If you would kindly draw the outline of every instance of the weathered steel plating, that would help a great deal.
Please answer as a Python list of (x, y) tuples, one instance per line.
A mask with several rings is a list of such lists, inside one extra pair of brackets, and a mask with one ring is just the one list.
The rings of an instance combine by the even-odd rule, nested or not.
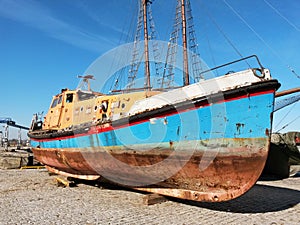
[[(243, 194), (253, 186), (263, 170), (268, 151), (268, 138), (256, 140), (248, 140), (234, 139), (230, 146), (240, 146), (248, 143), (251, 148), (239, 147), (231, 147), (219, 152), (211, 164), (203, 171), (198, 168), (203, 155), (203, 150), (195, 151), (189, 161), (183, 166), (181, 170), (166, 180), (146, 187), (132, 187), (136, 189), (174, 197), (198, 201), (210, 201), (214, 202), (230, 200)], [(61, 149), (34, 149), (35, 156), (38, 160), (47, 164), (47, 169), (52, 172), (62, 175), (81, 179), (94, 180), (100, 178), (99, 172), (105, 170), (110, 172), (111, 176), (119, 177), (121, 172), (123, 177), (130, 179), (136, 178), (130, 171), (119, 171), (109, 160), (105, 160), (107, 152), (105, 150), (95, 149), (85, 152), (78, 149), (68, 149), (68, 151)], [(111, 153), (113, 157), (129, 165), (136, 166), (145, 166), (155, 164), (163, 160), (171, 154), (170, 149), (159, 149), (160, 154), (150, 154), (147, 152), (134, 153), (130, 150), (126, 151), (115, 151)], [(171, 170), (173, 165), (168, 165), (164, 170)], [(154, 171), (158, 176), (166, 171)], [(181, 160), (178, 154), (173, 166), (176, 166), (176, 160)], [(253, 147), (252, 142), (260, 143), (260, 145)], [(143, 179), (147, 179), (146, 175)]]

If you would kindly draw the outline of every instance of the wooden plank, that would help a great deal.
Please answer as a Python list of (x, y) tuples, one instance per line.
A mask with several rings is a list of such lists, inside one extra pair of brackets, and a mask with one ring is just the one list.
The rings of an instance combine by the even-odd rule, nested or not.
[(161, 203), (167, 201), (166, 197), (163, 196), (158, 194), (148, 194), (144, 196), (143, 199), (143, 204), (146, 205), (151, 205)]
[(23, 166), (19, 169), (21, 170), (26, 169), (43, 169), (46, 167), (44, 166)]

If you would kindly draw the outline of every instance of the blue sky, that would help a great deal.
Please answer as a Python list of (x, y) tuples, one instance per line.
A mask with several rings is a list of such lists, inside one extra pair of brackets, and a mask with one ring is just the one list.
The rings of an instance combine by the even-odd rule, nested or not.
[[(93, 61), (106, 52), (124, 43), (128, 36), (127, 30), (131, 30), (137, 5), (135, 0), (112, 0), (108, 1), (90, 0), (42, 0), (38, 1), (26, 0), (0, 0), (0, 65), (1, 89), (0, 117), (12, 117), (18, 124), (29, 126), (33, 113), (47, 111), (52, 97), (66, 87), (72, 89), (76, 88), (78, 81), (77, 75), (82, 75)], [(242, 56), (246, 56), (254, 54), (258, 55), (263, 65), (271, 70), (271, 74), (282, 83), (281, 90), (300, 86), (300, 80), (291, 71), (291, 67), (299, 76), (300, 72), (300, 1), (294, 0), (252, 0), (191, 0), (200, 54), (210, 67), (240, 58), (225, 38), (229, 39)], [(155, 21), (160, 40), (168, 40), (172, 25), (174, 1), (170, 0), (154, 0), (152, 7)], [(274, 125), (275, 131), (299, 116), (300, 108), (300, 102), (276, 113), (274, 117)], [(300, 118), (281, 131), (300, 130)], [(10, 132), (15, 136), (16, 131), (11, 128)]]

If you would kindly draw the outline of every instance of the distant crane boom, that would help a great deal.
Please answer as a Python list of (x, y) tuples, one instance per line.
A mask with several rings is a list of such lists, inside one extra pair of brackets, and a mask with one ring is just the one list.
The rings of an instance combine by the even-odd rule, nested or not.
[(12, 119), (7, 117), (0, 117), (0, 123), (6, 123), (12, 121)]
[(4, 146), (4, 148), (7, 152), (9, 144), (8, 141), (8, 135), (9, 131), (8, 127), (10, 126), (12, 127), (19, 128), (18, 135), (18, 144), (17, 149), (20, 149), (21, 143), (21, 129), (25, 130), (29, 130), (29, 128), (21, 125), (15, 124), (17, 123), (10, 118), (6, 117), (0, 117), (0, 123), (5, 124), (4, 138), (3, 136), (2, 138), (2, 131), (1, 134), (0, 143), (0, 147)]
[(29, 128), (21, 125), (15, 124), (17, 123), (10, 118), (6, 117), (7, 118), (2, 117), (1, 119), (0, 117), (0, 123), (3, 123), (9, 126), (10, 126), (26, 130), (29, 130)]

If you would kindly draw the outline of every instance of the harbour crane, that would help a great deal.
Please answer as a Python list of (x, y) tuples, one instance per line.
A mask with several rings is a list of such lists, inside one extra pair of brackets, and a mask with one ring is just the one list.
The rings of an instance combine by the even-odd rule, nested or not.
[(0, 117), (0, 123), (5, 124), (4, 129), (4, 137), (2, 132), (0, 132), (0, 145), (2, 148), (3, 146), (6, 151), (8, 150), (8, 144), (9, 130), (9, 126), (14, 127), (19, 129), (18, 132), (18, 143), (17, 148), (19, 149), (21, 145), (21, 130), (29, 130), (29, 128), (18, 124), (17, 125), (15, 121), (8, 117)]

